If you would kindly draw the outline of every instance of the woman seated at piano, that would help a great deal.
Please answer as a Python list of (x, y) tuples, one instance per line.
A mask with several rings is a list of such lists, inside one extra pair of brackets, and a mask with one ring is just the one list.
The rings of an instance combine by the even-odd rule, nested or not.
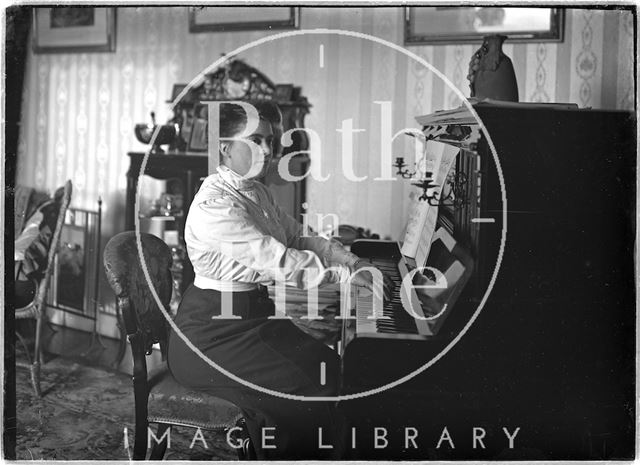
[[(221, 104), (219, 123), (221, 141), (219, 147), (220, 164), (215, 173), (207, 177), (192, 202), (185, 224), (185, 242), (195, 273), (194, 283), (185, 291), (175, 321), (182, 334), (212, 361), (241, 379), (277, 392), (301, 396), (335, 396), (339, 394), (340, 379), (339, 358), (335, 351), (302, 331), (288, 319), (268, 319), (275, 314), (275, 303), (269, 298), (265, 285), (277, 280), (302, 289), (345, 281), (352, 277), (351, 283), (374, 291), (371, 274), (363, 272), (350, 276), (365, 264), (338, 243), (316, 236), (303, 236), (302, 226), (279, 208), (267, 188), (257, 180), (265, 174), (272, 156), (273, 128), (282, 123), (279, 110), (274, 104), (262, 104), (257, 107), (259, 122), (250, 126), (258, 128), (247, 138), (259, 147), (259, 157), (253, 156), (250, 146), (241, 140), (221, 140), (240, 136), (249, 122), (244, 109), (238, 105)], [(331, 402), (302, 402), (265, 394), (235, 381), (212, 367), (191, 350), (176, 333), (172, 332), (169, 345), (169, 366), (176, 380), (186, 386), (206, 391), (235, 403), (243, 410), (252, 444), (258, 459), (340, 458), (343, 448), (344, 419)], [(276, 446), (272, 449), (262, 448), (263, 428), (274, 427), (267, 442)], [(333, 443), (334, 449), (318, 449), (318, 427), (323, 427), (323, 443)], [(232, 319), (222, 316), (223, 304), (231, 306)], [(320, 380), (321, 362), (326, 367), (324, 384)]]

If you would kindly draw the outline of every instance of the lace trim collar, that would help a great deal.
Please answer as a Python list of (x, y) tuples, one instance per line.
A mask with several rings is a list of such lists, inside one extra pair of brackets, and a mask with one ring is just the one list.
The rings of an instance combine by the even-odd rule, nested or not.
[(251, 179), (246, 179), (229, 168), (224, 165), (219, 165), (217, 168), (217, 172), (224, 181), (229, 184), (233, 187), (237, 189), (246, 190), (252, 190), (255, 186), (255, 181)]

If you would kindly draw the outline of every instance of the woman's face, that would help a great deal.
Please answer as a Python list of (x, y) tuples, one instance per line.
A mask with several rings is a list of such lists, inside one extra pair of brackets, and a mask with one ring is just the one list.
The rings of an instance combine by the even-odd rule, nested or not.
[[(223, 161), (225, 165), (236, 173), (248, 179), (260, 177), (265, 174), (270, 162), (272, 154), (273, 133), (270, 123), (264, 120), (260, 119), (258, 127), (254, 133), (245, 138), (257, 145), (257, 150), (252, 150), (248, 144), (239, 140), (226, 143), (222, 146)], [(244, 129), (243, 125), (235, 136), (240, 136)]]

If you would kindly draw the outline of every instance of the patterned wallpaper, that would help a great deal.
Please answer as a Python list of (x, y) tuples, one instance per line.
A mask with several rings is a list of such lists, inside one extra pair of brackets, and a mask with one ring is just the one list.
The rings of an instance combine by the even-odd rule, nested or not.
[[(104, 201), (103, 235), (105, 239), (123, 229), (125, 175), (128, 165), (127, 151), (146, 149), (134, 139), (133, 124), (148, 121), (150, 111), (154, 110), (160, 122), (171, 116), (166, 102), (174, 83), (187, 82), (223, 53), (271, 33), (263, 31), (189, 34), (186, 7), (120, 7), (117, 13), (117, 47), (115, 53), (36, 55), (29, 53), (25, 80), (22, 129), (19, 146), (17, 182), (50, 190), (72, 177), (74, 184), (73, 207), (94, 208), (99, 195)], [(371, 182), (380, 172), (380, 107), (374, 101), (392, 101), (394, 131), (415, 125), (413, 116), (459, 105), (459, 98), (431, 72), (384, 46), (348, 37), (315, 35), (270, 42), (243, 53), (241, 57), (267, 74), (274, 82), (300, 84), (313, 107), (306, 123), (320, 135), (323, 173), (332, 175), (327, 182), (310, 181), (308, 191), (309, 212), (337, 213), (342, 222), (366, 226), (383, 235), (398, 237), (405, 222), (407, 183)], [(504, 51), (514, 60), (521, 101), (554, 102), (574, 102), (582, 107), (632, 109), (634, 105), (633, 48), (634, 18), (629, 11), (568, 9), (563, 43), (505, 44)], [(363, 32), (402, 45), (403, 27), (402, 9), (395, 8), (302, 8), (301, 28), (332, 28)], [(476, 45), (449, 45), (445, 46), (414, 46), (409, 49), (429, 61), (468, 96), (467, 65)], [(355, 184), (342, 177), (340, 122), (351, 117), (355, 128), (366, 130), (355, 135), (354, 173), (359, 176), (369, 175), (369, 180)], [(399, 140), (394, 145), (394, 156), (410, 154), (409, 141)], [(319, 45), (324, 47), (324, 66), (319, 66)]]

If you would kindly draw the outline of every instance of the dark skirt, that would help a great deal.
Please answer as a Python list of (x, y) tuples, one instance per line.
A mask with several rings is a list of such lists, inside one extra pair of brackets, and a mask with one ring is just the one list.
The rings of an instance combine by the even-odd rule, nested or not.
[[(194, 346), (214, 362), (241, 379), (277, 392), (303, 396), (334, 396), (338, 394), (340, 368), (338, 355), (331, 349), (300, 330), (290, 320), (268, 319), (274, 312), (274, 304), (264, 289), (226, 294), (231, 298), (233, 313), (242, 319), (211, 319), (221, 314), (222, 293), (214, 290), (203, 290), (192, 285), (185, 293), (175, 320), (178, 327)], [(177, 381), (186, 386), (206, 391), (235, 403), (243, 410), (250, 436), (258, 458), (271, 459), (341, 458), (346, 423), (333, 402), (297, 401), (266, 394), (237, 382), (212, 367), (191, 350), (173, 330), (170, 337), (168, 361), (170, 370)], [(276, 449), (262, 449), (263, 433), (274, 438), (268, 440)], [(318, 428), (322, 428), (322, 443), (334, 445), (333, 449), (320, 448)], [(324, 361), (326, 371), (324, 385), (321, 381), (321, 365)], [(267, 427), (276, 428), (263, 431)]]

